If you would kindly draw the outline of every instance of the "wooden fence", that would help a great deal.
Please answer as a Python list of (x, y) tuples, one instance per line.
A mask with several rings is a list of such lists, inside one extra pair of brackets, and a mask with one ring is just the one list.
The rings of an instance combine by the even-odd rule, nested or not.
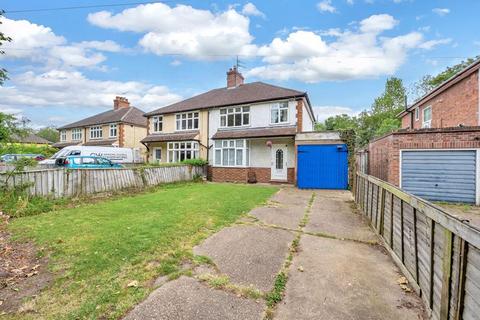
[[(186, 165), (180, 165), (178, 166), (152, 167), (122, 168), (120, 169), (77, 169), (73, 170), (61, 169), (51, 169), (20, 172), (15, 174), (9, 178), (7, 183), (9, 187), (27, 184), (29, 185), (27, 192), (33, 196), (48, 196), (56, 198), (77, 196), (89, 194), (113, 191), (131, 188), (143, 188), (171, 182), (186, 181), (192, 180), (197, 175), (205, 175), (205, 169), (202, 167), (194, 167)], [(7, 174), (3, 173), (0, 176), (0, 183), (4, 184), (7, 178)]]
[(357, 172), (354, 186), (355, 201), (370, 221), (372, 226), (383, 239), (388, 250), (416, 291), (421, 295), (433, 319), (445, 320), (450, 319), (480, 319), (480, 230), (458, 219), (432, 203), (404, 192), (396, 187), (374, 177)]

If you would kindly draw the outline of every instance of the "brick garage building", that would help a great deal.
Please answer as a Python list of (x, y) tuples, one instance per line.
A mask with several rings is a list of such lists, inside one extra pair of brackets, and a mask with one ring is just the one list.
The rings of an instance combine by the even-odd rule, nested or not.
[[(402, 160), (402, 153), (409, 152), (413, 154), (415, 151), (420, 152), (433, 152), (437, 151), (447, 152), (470, 151), (476, 159), (473, 159), (473, 165), (477, 167), (472, 177), (477, 185), (479, 180), (478, 176), (478, 172), (480, 149), (480, 127), (463, 127), (441, 128), (410, 130), (401, 130), (374, 140), (369, 145), (367, 149), (368, 159), (368, 174), (372, 175), (402, 188)], [(456, 160), (451, 157), (443, 163), (439, 160), (440, 165), (447, 165), (447, 161)], [(475, 191), (477, 195), (477, 204), (480, 188), (477, 186)], [(418, 163), (419, 167), (426, 164), (425, 161)], [(448, 173), (439, 171), (438, 175), (445, 175)], [(421, 171), (417, 173), (420, 178), (422, 173)]]

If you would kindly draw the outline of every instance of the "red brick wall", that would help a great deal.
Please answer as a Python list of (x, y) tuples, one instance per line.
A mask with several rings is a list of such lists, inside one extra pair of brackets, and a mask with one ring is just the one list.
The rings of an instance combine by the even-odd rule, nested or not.
[(372, 142), (369, 146), (369, 173), (374, 176), (398, 186), (399, 186), (399, 178), (400, 150), (405, 149), (453, 149), (480, 148), (480, 127), (474, 127), (472, 128), (451, 128), (397, 132)]
[(302, 132), (303, 130), (303, 101), (298, 99), (296, 107), (297, 127), (297, 132)]
[[(423, 107), (432, 106), (432, 119), (431, 128), (440, 128), (455, 127), (462, 123), (465, 126), (476, 126), (480, 125), (478, 120), (479, 116), (478, 112), (479, 106), (479, 94), (478, 71), (477, 71), (445, 91), (426, 102), (419, 108), (419, 120), (414, 121), (414, 129), (421, 128), (423, 120)], [(410, 114), (406, 114), (402, 119), (402, 128), (406, 128), (410, 127)]]
[[(252, 171), (255, 173), (256, 178), (257, 182), (264, 183), (271, 183), (271, 168), (238, 168), (216, 167), (208, 166), (207, 176), (208, 180), (216, 182), (235, 182), (248, 183), (248, 173)], [(287, 182), (293, 184), (295, 183), (295, 172), (294, 168), (288, 168), (287, 175)]]

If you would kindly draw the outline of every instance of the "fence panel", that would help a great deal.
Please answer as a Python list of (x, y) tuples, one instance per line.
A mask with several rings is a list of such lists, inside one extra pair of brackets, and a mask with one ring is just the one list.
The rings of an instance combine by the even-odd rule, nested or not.
[(29, 185), (26, 190), (29, 195), (58, 198), (84, 195), (102, 192), (114, 191), (131, 188), (141, 188), (158, 185), (164, 183), (193, 180), (196, 176), (204, 176), (206, 172), (204, 167), (194, 167), (186, 165), (176, 166), (143, 168), (99, 169), (84, 169), (68, 170), (60, 168), (56, 169), (35, 170), (16, 173), (10, 176), (8, 173), (0, 173), (0, 183), (5, 184), (11, 187), (27, 184)]
[(480, 230), (458, 219), (439, 207), (425, 200), (407, 193), (390, 184), (358, 171), (356, 176), (355, 201), (362, 212), (370, 221), (371, 225), (384, 241), (386, 247), (409, 281), (425, 302), (432, 319), (444, 320), (455, 319), (480, 319)]

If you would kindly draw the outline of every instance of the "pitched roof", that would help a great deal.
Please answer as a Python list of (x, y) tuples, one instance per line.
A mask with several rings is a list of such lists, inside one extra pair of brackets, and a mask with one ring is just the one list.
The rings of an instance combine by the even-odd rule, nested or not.
[(50, 144), (54, 143), (50, 141), (38, 136), (34, 134), (27, 134), (26, 136), (22, 137), (18, 136), (14, 136), (14, 140), (21, 143), (38, 144)]
[(142, 143), (155, 142), (179, 141), (195, 140), (195, 137), (199, 135), (199, 131), (190, 131), (186, 132), (182, 132), (163, 134), (151, 134), (146, 137), (142, 140), (141, 141)]
[(123, 108), (115, 109), (103, 112), (76, 122), (68, 124), (57, 129), (65, 129), (82, 127), (96, 125), (118, 122), (120, 122), (146, 127), (147, 125), (147, 119), (143, 116), (144, 112), (136, 107), (125, 107)]
[(100, 140), (88, 141), (82, 144), (84, 146), (111, 146), (119, 140), (116, 139), (110, 139), (106, 140)]
[(306, 92), (289, 89), (260, 82), (255, 82), (240, 85), (234, 88), (222, 88), (214, 89), (190, 98), (156, 110), (144, 114), (147, 116), (202, 109), (258, 102), (300, 97), (307, 97)]
[(296, 132), (296, 126), (283, 126), (285, 127), (253, 128), (242, 130), (220, 130), (213, 135), (212, 139), (223, 139), (246, 138), (274, 137), (285, 136), (295, 136)]
[(57, 142), (52, 145), (53, 147), (61, 149), (65, 147), (70, 146), (78, 145), (82, 142)]
[(405, 110), (401, 112), (398, 116), (402, 117), (409, 111), (413, 109), (422, 105), (443, 92), (447, 90), (472, 74), (476, 72), (480, 69), (480, 59), (477, 60), (445, 81), (429, 92), (420, 98)]

